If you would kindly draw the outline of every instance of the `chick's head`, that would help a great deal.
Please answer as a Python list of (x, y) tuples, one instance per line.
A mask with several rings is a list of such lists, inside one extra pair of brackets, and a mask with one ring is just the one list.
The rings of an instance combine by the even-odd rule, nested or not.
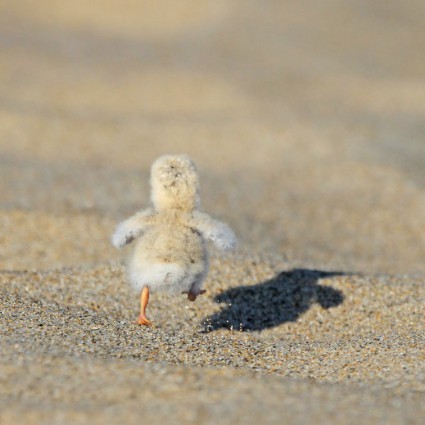
[(200, 206), (199, 191), (199, 179), (195, 164), (187, 155), (167, 155), (159, 158), (153, 163), (151, 170), (151, 195), (153, 204), (158, 211), (170, 209), (177, 209), (185, 211), (191, 211)]

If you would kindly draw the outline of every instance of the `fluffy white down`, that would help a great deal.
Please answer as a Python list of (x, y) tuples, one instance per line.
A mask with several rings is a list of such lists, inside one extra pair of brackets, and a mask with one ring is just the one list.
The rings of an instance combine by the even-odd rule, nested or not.
[(226, 224), (220, 221), (214, 219), (207, 214), (199, 211), (193, 211), (193, 219), (191, 220), (191, 224), (194, 228), (198, 229), (205, 239), (211, 240), (219, 249), (227, 251), (235, 248), (237, 243), (236, 237), (232, 229)]
[(190, 290), (194, 281), (194, 276), (186, 273), (184, 267), (174, 263), (154, 263), (139, 261), (132, 261), (129, 266), (128, 270), (129, 280), (132, 286), (139, 293), (144, 286), (148, 286), (152, 292), (161, 291), (165, 291), (175, 293), (182, 293)]
[(117, 248), (121, 248), (127, 244), (132, 240), (132, 234), (123, 223), (120, 223), (117, 227), (115, 232), (113, 234), (111, 240), (112, 244)]
[(149, 218), (153, 216), (155, 212), (149, 208), (139, 212), (132, 217), (118, 224), (114, 233), (111, 239), (112, 244), (117, 248), (121, 248), (140, 236), (147, 227)]
[(135, 241), (135, 248), (127, 269), (130, 283), (139, 292), (145, 285), (152, 291), (163, 291), (176, 293), (191, 292), (199, 295), (208, 269), (208, 256), (205, 241), (210, 239), (219, 249), (228, 250), (234, 248), (236, 241), (235, 235), (229, 226), (199, 211), (199, 180), (194, 163), (187, 156), (163, 156), (153, 163), (151, 174), (152, 200), (155, 207), (141, 211), (118, 225), (112, 239), (113, 244), (118, 248)]
[(215, 227), (211, 233), (210, 233), (209, 237), (218, 248), (226, 251), (234, 249), (236, 245), (236, 237), (233, 231), (227, 224), (217, 221), (215, 221)]

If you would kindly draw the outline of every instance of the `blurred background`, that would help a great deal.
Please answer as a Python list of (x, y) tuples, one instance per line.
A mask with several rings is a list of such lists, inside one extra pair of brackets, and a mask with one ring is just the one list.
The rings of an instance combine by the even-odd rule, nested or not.
[(425, 2), (421, 0), (319, 0), (226, 0), (139, 1), (132, 0), (55, 1), (1, 0), (0, 15), (0, 269), (45, 268), (94, 263), (118, 258), (108, 242), (116, 222), (149, 203), (149, 166), (158, 155), (168, 153), (188, 153), (200, 168), (204, 210), (232, 224), (243, 243), (241, 249), (284, 257), (298, 265), (356, 271), (413, 273), (425, 271), (425, 140)]

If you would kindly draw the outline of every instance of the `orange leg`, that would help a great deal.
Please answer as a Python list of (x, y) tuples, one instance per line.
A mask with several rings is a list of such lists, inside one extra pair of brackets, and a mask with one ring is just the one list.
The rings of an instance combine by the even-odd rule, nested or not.
[(136, 323), (140, 325), (152, 326), (150, 325), (152, 325), (151, 321), (148, 320), (146, 316), (146, 309), (149, 299), (149, 289), (146, 285), (142, 290), (141, 292), (140, 299), (140, 314)]

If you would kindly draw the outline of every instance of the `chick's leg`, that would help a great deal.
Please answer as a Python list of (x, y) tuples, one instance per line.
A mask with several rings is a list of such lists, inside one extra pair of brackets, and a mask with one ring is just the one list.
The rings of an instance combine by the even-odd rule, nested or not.
[(207, 291), (200, 288), (202, 288), (203, 278), (199, 278), (194, 281), (188, 291), (184, 292), (188, 296), (188, 300), (194, 302), (198, 296), (203, 294)]
[(205, 290), (200, 290), (200, 292), (192, 292), (192, 290), (188, 292), (186, 292), (184, 293), (188, 295), (188, 299), (193, 302), (195, 301), (198, 295), (201, 295), (205, 293), (207, 291)]
[(148, 320), (146, 316), (146, 309), (149, 299), (149, 289), (146, 285), (142, 290), (141, 292), (140, 299), (140, 314), (137, 321), (137, 324), (142, 325), (150, 326), (152, 325), (151, 321)]

